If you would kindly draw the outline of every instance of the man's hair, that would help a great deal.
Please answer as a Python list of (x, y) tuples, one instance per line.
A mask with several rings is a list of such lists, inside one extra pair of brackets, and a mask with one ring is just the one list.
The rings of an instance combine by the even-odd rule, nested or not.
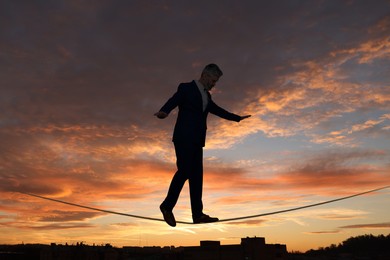
[(206, 65), (202, 72), (202, 74), (207, 73), (207, 74), (215, 76), (220, 77), (224, 74), (223, 73), (220, 69), (216, 64), (210, 64)]

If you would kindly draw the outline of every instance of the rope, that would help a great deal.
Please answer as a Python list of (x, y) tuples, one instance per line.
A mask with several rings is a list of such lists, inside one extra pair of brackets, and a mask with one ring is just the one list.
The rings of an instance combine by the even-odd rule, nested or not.
[(307, 208), (318, 206), (335, 202), (348, 199), (359, 196), (363, 195), (377, 191), (385, 189), (390, 188), (390, 186), (387, 186), (383, 187), (367, 191), (344, 197), (339, 198), (322, 202), (299, 207), (292, 208), (290, 209), (282, 210), (271, 212), (254, 215), (238, 217), (226, 219), (219, 220), (219, 222), (223, 222), (239, 220), (261, 217), (262, 216), (266, 216), (278, 214), (294, 211), (301, 210)]
[[(246, 216), (237, 217), (224, 219), (219, 220), (218, 222), (224, 222), (240, 220), (272, 215), (295, 211), (318, 206), (335, 202), (348, 199), (359, 196), (389, 188), (390, 186), (383, 187), (367, 191), (351, 195), (335, 199), (313, 204), (282, 210), (259, 214)], [(163, 219), (143, 216), (125, 213), (107, 210), (92, 207), (64, 201), (56, 199), (46, 197), (30, 193), (20, 192), (20, 193), (42, 199), (64, 204), (77, 207), (105, 213), (112, 214), (141, 219), (153, 221), (158, 221), (165, 222)], [(184, 224), (193, 224), (192, 222), (180, 221), (176, 221), (177, 223)]]
[[(163, 219), (148, 217), (130, 214), (113, 211), (96, 208), (88, 206), (86, 206), (74, 203), (64, 201), (56, 199), (46, 197), (30, 193), (20, 192), (20, 193), (31, 196), (43, 199), (60, 203), (77, 207), (82, 208), (88, 209), (90, 210), (102, 212), (110, 214), (120, 215), (129, 217), (142, 219), (154, 221), (161, 221), (165, 222)], [(191, 224), (193, 223), (187, 222), (180, 222), (176, 221), (179, 223), (186, 224)]]

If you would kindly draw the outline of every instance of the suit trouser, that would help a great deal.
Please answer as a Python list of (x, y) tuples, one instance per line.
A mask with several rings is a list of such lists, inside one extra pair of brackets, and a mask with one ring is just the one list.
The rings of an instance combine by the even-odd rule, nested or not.
[(190, 193), (192, 214), (193, 218), (201, 216), (203, 211), (202, 197), (203, 175), (203, 148), (202, 146), (190, 143), (179, 143), (175, 142), (174, 145), (175, 146), (177, 170), (171, 182), (167, 196), (162, 205), (167, 209), (172, 210), (177, 202), (181, 191), (186, 181), (189, 180), (189, 187)]

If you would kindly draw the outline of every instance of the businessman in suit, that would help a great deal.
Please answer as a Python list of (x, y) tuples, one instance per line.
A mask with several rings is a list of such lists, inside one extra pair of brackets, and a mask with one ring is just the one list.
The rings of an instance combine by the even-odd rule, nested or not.
[(223, 74), (219, 67), (215, 64), (209, 64), (203, 69), (200, 79), (187, 83), (181, 83), (178, 87), (177, 91), (162, 107), (159, 111), (153, 115), (161, 119), (166, 118), (171, 111), (178, 106), (179, 110), (174, 130), (173, 139), (176, 155), (177, 170), (171, 182), (166, 198), (160, 206), (164, 219), (170, 226), (176, 226), (176, 221), (172, 211), (177, 202), (184, 183), (189, 179), (189, 184), (191, 203), (192, 216), (194, 224), (215, 222), (220, 219), (211, 217), (203, 213), (202, 193), (203, 183), (203, 148), (205, 145), (208, 112), (224, 119), (239, 122), (251, 115), (241, 116), (228, 112), (214, 103), (209, 92), (215, 85), (218, 80)]

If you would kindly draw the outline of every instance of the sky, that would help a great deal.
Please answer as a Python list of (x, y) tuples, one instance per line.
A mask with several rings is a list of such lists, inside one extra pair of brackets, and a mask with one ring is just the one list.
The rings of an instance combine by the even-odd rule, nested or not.
[[(22, 194), (30, 193), (97, 208), (150, 217), (162, 218), (159, 208), (176, 168), (172, 134), (177, 114), (177, 108), (163, 121), (153, 116), (174, 93), (180, 83), (199, 79), (202, 68), (209, 63), (217, 63), (224, 73), (212, 91), (213, 101), (227, 110), (240, 115), (252, 114), (250, 118), (237, 123), (209, 115), (207, 139), (204, 151), (204, 212), (221, 219), (272, 212), (334, 199), (390, 185), (390, 2), (382, 0), (331, 1), (321, 0), (267, 1), (60, 1), (14, 1), (0, 0), (0, 244), (32, 243), (64, 243), (111, 244), (115, 246), (197, 246), (201, 240), (219, 240), (223, 244), (239, 244), (242, 237), (265, 237), (267, 243), (286, 244), (289, 251), (302, 251), (337, 244), (350, 237), (367, 234), (390, 234), (390, 188), (365, 195), (309, 209), (245, 220), (199, 225), (178, 224), (174, 229), (164, 223), (102, 213), (48, 201)], [(187, 183), (173, 212), (177, 220), (192, 221)]]

